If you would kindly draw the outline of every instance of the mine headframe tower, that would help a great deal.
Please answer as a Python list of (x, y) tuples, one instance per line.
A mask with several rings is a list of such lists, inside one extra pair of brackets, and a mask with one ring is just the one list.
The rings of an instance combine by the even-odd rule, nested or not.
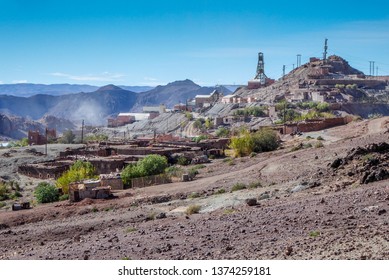
[(266, 83), (266, 76), (264, 72), (264, 57), (262, 52), (260, 52), (258, 53), (258, 57), (257, 72), (255, 78), (257, 80), (259, 80), (261, 85), (265, 85)]

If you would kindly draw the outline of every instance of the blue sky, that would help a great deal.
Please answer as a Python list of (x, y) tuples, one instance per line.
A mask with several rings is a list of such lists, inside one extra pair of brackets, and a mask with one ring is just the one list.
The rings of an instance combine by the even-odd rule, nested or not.
[(291, 71), (297, 54), (302, 54), (302, 63), (306, 63), (311, 56), (322, 56), (324, 39), (329, 38), (329, 54), (337, 54), (349, 61), (351, 65), (369, 74), (369, 61), (374, 61), (380, 75), (389, 75), (389, 5), (387, 1), (372, 0), (360, 5), (358, 1), (256, 1), (238, 0), (208, 1), (204, 0), (148, 1), (96, 0), (92, 1), (72, 0), (62, 1), (40, 0), (0, 0), (0, 83), (30, 82), (35, 83), (66, 83), (103, 85), (111, 83), (119, 85), (157, 85), (188, 78), (202, 85), (229, 84), (241, 84), (254, 77), (258, 51), (264, 52), (266, 74), (273, 78), (280, 78), (284, 64), (287, 71)]

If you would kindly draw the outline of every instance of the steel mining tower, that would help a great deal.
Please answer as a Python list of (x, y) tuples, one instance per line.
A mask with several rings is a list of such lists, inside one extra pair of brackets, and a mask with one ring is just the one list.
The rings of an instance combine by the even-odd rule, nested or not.
[(262, 52), (259, 52), (258, 55), (258, 59), (257, 72), (255, 78), (257, 80), (259, 80), (261, 85), (265, 85), (266, 81), (266, 76), (264, 72), (264, 57)]

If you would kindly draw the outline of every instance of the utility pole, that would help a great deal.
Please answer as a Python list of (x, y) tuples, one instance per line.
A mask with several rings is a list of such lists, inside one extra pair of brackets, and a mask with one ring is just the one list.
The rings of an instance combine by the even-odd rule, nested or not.
[(295, 64), (291, 64), (293, 65), (293, 71), (295, 68)]
[(376, 68), (376, 76), (378, 76), (378, 65)]
[(376, 75), (375, 74), (375, 70), (374, 72), (375, 68), (374, 65), (375, 65), (375, 61), (372, 61), (372, 76)]
[(84, 132), (84, 120), (82, 120), (82, 124), (81, 137), (81, 144), (83, 144)]
[(285, 75), (285, 70), (286, 66), (284, 64), (283, 67), (283, 80)]
[(374, 61), (369, 61), (369, 76), (373, 75), (372, 74), (372, 62)]
[(324, 51), (323, 55), (323, 59), (325, 62), (327, 58), (327, 54), (328, 46), (327, 44), (328, 40), (329, 39), (325, 38)]
[(47, 157), (47, 150), (48, 136), (48, 129), (46, 126), (45, 131), (45, 139), (46, 137), (45, 146), (45, 154)]

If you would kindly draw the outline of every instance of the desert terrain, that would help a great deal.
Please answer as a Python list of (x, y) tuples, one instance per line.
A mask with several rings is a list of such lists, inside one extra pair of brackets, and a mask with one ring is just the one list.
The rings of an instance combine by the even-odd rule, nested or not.
[[(199, 175), (192, 182), (183, 182), (115, 192), (115, 198), (107, 200), (84, 200), (78, 203), (62, 202), (36, 206), (32, 209), (14, 212), (3, 210), (0, 214), (0, 259), (385, 259), (389, 259), (389, 187), (387, 170), (389, 150), (383, 143), (388, 142), (389, 117), (357, 121), (347, 125), (321, 131), (292, 136), (283, 136), (281, 148), (273, 152), (261, 153), (252, 157), (216, 159), (199, 170)], [(186, 214), (187, 208), (194, 205), (200, 208), (199, 213)], [(8, 157), (6, 163), (11, 173), (14, 162)], [(235, 191), (234, 186), (244, 183), (248, 188)], [(20, 176), (22, 180), (29, 181), (26, 177)], [(319, 136), (325, 140), (316, 140)]]

